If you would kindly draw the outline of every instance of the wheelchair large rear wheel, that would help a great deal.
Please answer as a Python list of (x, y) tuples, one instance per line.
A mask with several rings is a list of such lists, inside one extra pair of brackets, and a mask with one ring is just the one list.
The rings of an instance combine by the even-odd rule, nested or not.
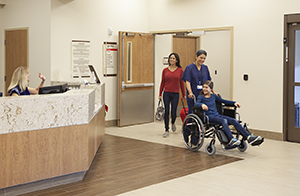
[(204, 137), (205, 129), (201, 120), (196, 114), (191, 114), (187, 115), (183, 122), (182, 134), (184, 142), (187, 148), (192, 151), (198, 151), (202, 146), (204, 141)]

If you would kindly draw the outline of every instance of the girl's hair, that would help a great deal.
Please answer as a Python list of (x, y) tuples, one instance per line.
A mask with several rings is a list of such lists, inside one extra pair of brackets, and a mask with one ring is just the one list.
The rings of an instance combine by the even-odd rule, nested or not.
[[(212, 92), (215, 93), (213, 89), (214, 85), (214, 83), (212, 81), (208, 80), (207, 80), (202, 84), (204, 85), (208, 85)], [(200, 94), (203, 95), (204, 95), (203, 90), (201, 90)]]
[(11, 82), (8, 88), (8, 92), (15, 87), (19, 85), (19, 86), (22, 91), (26, 90), (27, 86), (28, 86), (27, 75), (29, 73), (29, 69), (27, 67), (21, 66), (14, 71), (12, 77)]
[(197, 57), (201, 55), (201, 54), (205, 54), (203, 55), (207, 56), (207, 52), (204, 50), (198, 50), (196, 53), (196, 55)]
[(178, 54), (176, 53), (171, 53), (169, 56), (168, 61), (169, 67), (170, 65), (170, 58), (173, 54), (174, 55), (177, 61), (176, 64), (177, 67), (181, 68), (180, 63), (180, 59)]

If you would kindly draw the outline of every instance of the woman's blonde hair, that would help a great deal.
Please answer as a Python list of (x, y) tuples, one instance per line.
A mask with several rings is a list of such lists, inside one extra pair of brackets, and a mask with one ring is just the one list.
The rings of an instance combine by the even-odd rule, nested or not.
[(27, 86), (28, 86), (27, 75), (29, 73), (29, 69), (27, 67), (21, 66), (14, 71), (12, 77), (11, 82), (8, 88), (8, 92), (15, 87), (19, 85), (19, 86), (21, 90), (22, 91), (26, 90)]

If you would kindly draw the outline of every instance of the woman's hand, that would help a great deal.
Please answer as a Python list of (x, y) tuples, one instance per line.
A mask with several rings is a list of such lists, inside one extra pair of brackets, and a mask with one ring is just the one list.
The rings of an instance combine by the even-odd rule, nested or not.
[(241, 106), (237, 101), (234, 105), (238, 108), (242, 107)]
[(193, 92), (192, 94), (191, 92), (188, 96), (189, 98), (193, 98), (194, 96)]
[(45, 76), (43, 76), (40, 72), (39, 74), (39, 78), (42, 79), (42, 82), (43, 84), (46, 79)]
[(160, 96), (157, 98), (161, 100), (162, 98), (162, 96)]
[(202, 105), (202, 109), (207, 111), (208, 109), (207, 105), (203, 104)]

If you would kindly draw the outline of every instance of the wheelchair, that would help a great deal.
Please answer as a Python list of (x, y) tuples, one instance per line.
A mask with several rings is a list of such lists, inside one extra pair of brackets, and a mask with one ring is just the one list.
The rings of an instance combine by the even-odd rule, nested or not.
[[(246, 142), (247, 138), (242, 137), (240, 133), (234, 129), (234, 127), (230, 125), (229, 126), (232, 132), (232, 135), (241, 141), (240, 145), (236, 146), (229, 146), (229, 140), (222, 128), (221, 124), (210, 123), (208, 116), (205, 116), (203, 111), (201, 107), (192, 107), (192, 113), (187, 115), (183, 121), (182, 134), (184, 142), (187, 148), (192, 151), (198, 151), (202, 146), (204, 142), (204, 138), (211, 138), (211, 141), (206, 145), (205, 150), (207, 154), (212, 156), (216, 153), (216, 149), (215, 144), (217, 137), (222, 147), (225, 151), (226, 150), (237, 148), (241, 152), (245, 152), (248, 146)], [(231, 117), (236, 119), (245, 129), (249, 134), (251, 134), (248, 129), (246, 123), (242, 124), (239, 113), (236, 112), (236, 106), (230, 106), (222, 104), (223, 103), (216, 102), (217, 109), (219, 114)]]

